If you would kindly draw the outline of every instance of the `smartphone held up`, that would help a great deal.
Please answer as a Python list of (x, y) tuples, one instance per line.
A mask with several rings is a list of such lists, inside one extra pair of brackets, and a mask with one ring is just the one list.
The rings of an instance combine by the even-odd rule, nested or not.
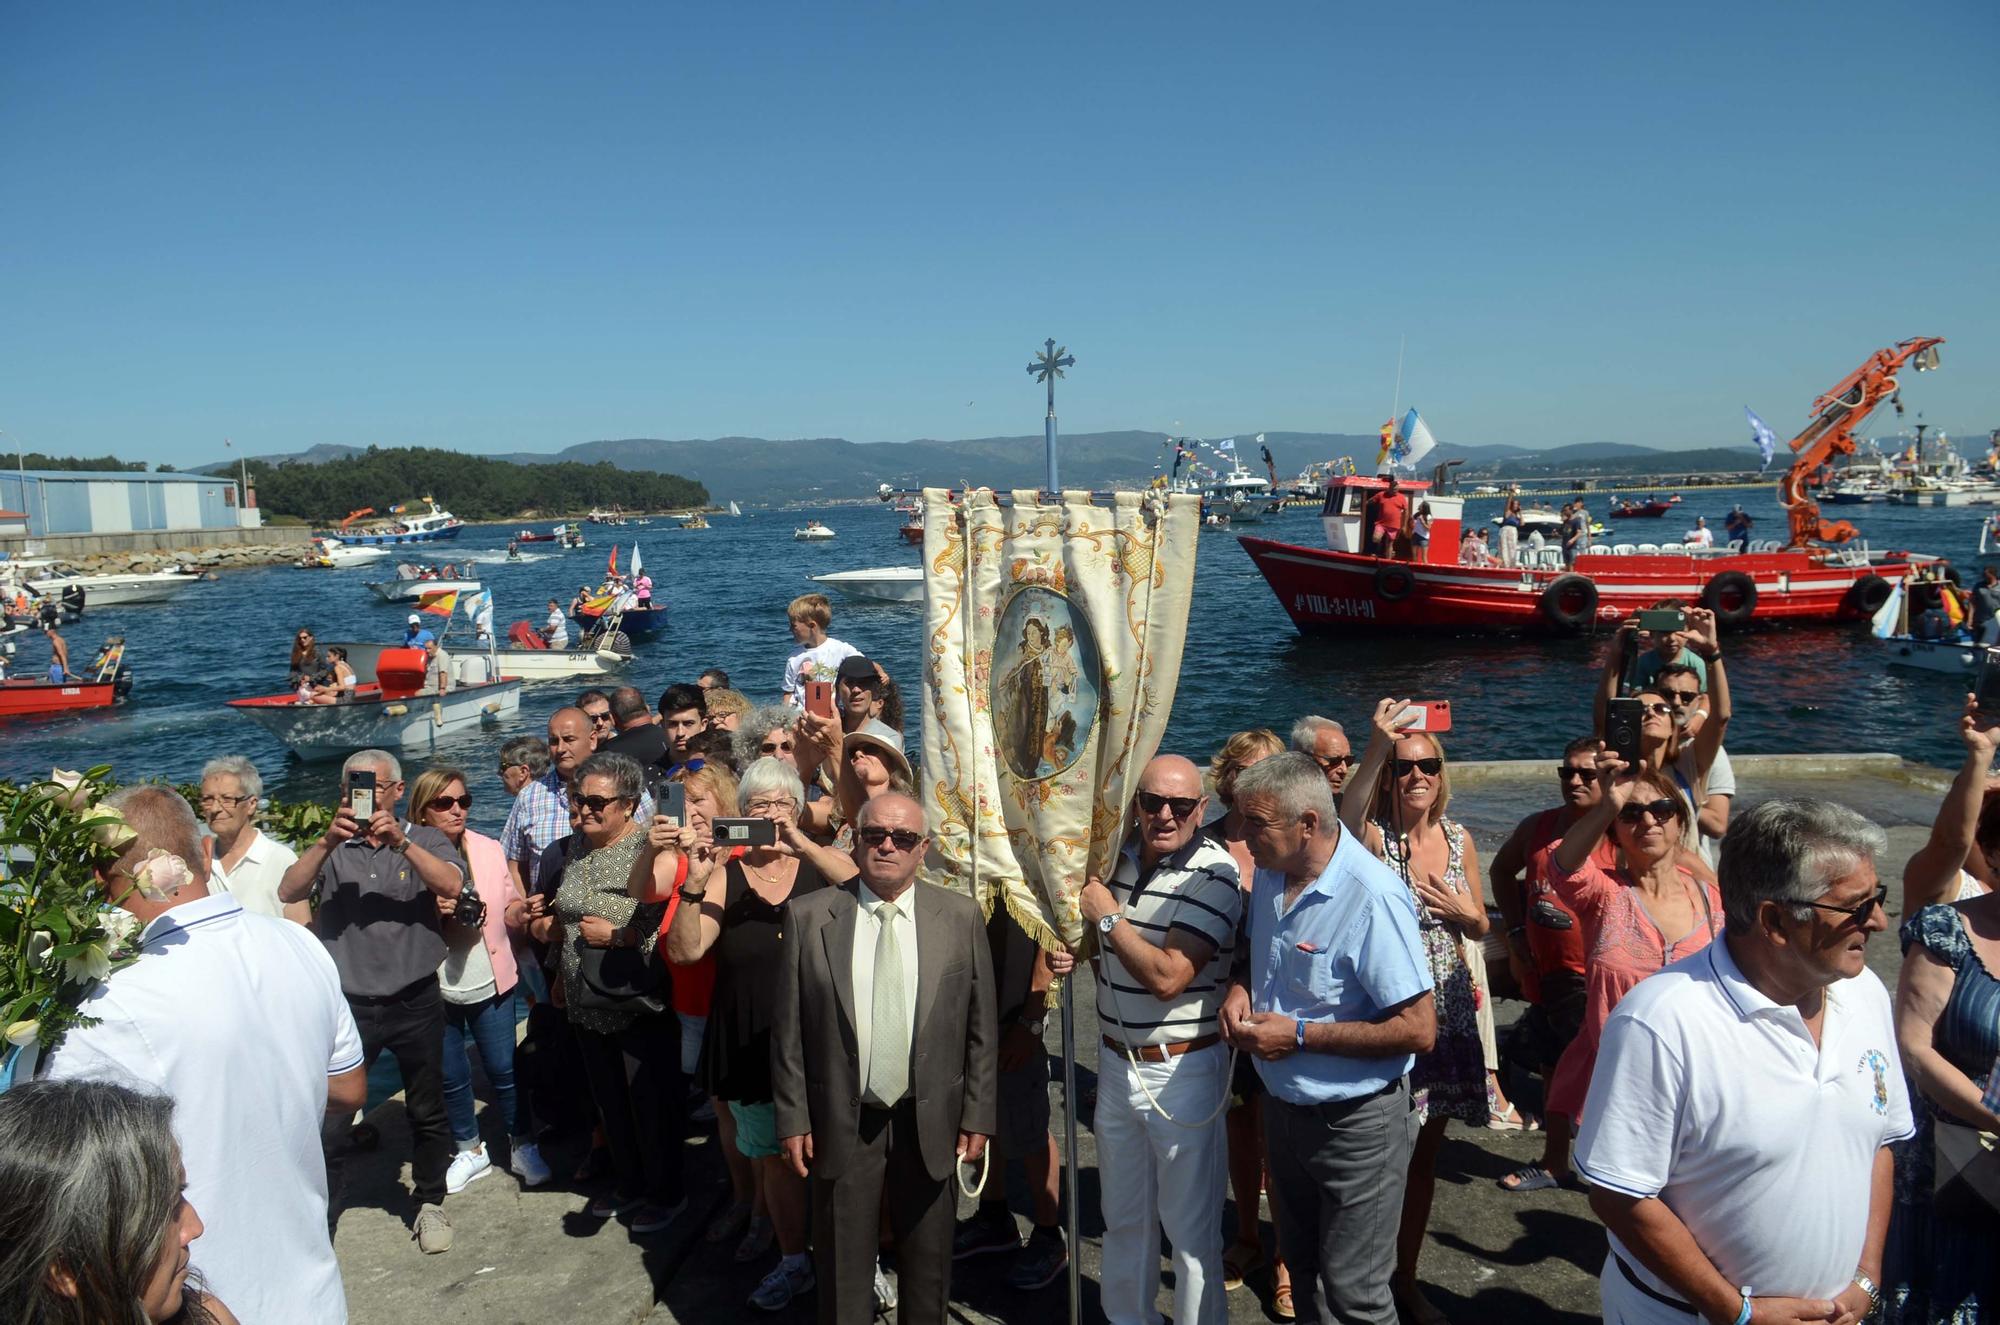
[(364, 830), (372, 819), (376, 807), (377, 773), (371, 769), (356, 769), (348, 772), (343, 799), (354, 819)]
[(1394, 725), (1398, 731), (1410, 733), (1441, 733), (1451, 731), (1451, 717), (1450, 700), (1427, 701), (1414, 699), (1397, 716)]

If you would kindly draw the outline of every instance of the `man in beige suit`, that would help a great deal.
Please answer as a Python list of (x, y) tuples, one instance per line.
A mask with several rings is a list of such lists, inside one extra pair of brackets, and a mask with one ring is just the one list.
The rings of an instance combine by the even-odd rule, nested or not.
[(868, 802), (857, 815), (855, 857), (861, 876), (851, 887), (821, 890), (788, 903), (772, 1041), (772, 1074), (776, 1129), (788, 1163), (811, 1183), (819, 1321), (864, 1322), (874, 1314), (874, 1263), (883, 1202), (897, 1243), (899, 1325), (929, 1325), (946, 1320), (955, 1214), (954, 1169), (960, 1158), (976, 1165), (996, 1124), (996, 1011), (990, 952), (978, 906), (962, 894), (913, 882), (928, 843), (923, 809), (907, 796), (887, 792)]

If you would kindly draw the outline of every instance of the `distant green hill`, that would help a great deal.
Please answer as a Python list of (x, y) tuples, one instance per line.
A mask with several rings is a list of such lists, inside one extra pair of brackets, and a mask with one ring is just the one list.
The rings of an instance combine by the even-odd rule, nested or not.
[(274, 516), (295, 516), (314, 523), (333, 522), (364, 506), (383, 512), (394, 504), (432, 497), (463, 520), (517, 519), (532, 512), (544, 517), (580, 515), (593, 508), (617, 505), (634, 512), (706, 506), (709, 494), (701, 484), (673, 473), (629, 472), (609, 463), (566, 461), (524, 464), (432, 448), (370, 448), (365, 451), (319, 462), (283, 463), (254, 460), (247, 465), (262, 509)]

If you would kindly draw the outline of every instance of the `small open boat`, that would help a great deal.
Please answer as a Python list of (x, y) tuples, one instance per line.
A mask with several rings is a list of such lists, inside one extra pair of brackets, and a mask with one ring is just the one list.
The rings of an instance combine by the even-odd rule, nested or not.
[(814, 583), (836, 591), (851, 599), (881, 603), (922, 603), (925, 596), (924, 572), (921, 567), (884, 567), (833, 573), (809, 577)]
[(127, 697), (133, 682), (131, 670), (123, 663), (124, 645), (123, 637), (112, 637), (93, 663), (89, 677), (78, 677), (59, 683), (36, 677), (12, 678), (0, 682), (0, 719), (111, 707)]
[[(492, 656), (503, 678), (534, 682), (607, 675), (628, 665), (633, 657), (628, 641), (622, 649), (614, 641), (598, 646), (589, 639), (570, 649), (550, 649), (530, 624), (518, 621), (508, 634), (512, 646), (494, 649)], [(348, 663), (360, 676), (373, 673), (382, 654), (399, 646), (367, 642), (328, 641), (324, 647), (344, 649)], [(457, 657), (452, 641), (446, 640), (445, 647)]]
[(1611, 519), (1647, 518), (1661, 518), (1682, 500), (1677, 494), (1668, 500), (1650, 498), (1644, 502), (1625, 501), (1613, 505), (1608, 513)]
[(314, 537), (311, 552), (294, 564), (301, 568), (337, 569), (360, 565), (392, 556), (388, 548), (377, 546), (349, 545), (324, 537)]
[(49, 577), (29, 581), (27, 588), (44, 596), (60, 597), (72, 589), (80, 589), (88, 606), (98, 608), (162, 602), (170, 600), (189, 587), (206, 578), (199, 572), (168, 570), (148, 573), (92, 574)]
[(228, 707), (262, 726), (304, 760), (330, 760), (367, 748), (430, 752), (448, 738), (518, 714), (522, 682), (518, 679), (492, 679), (491, 662), (484, 656), (470, 653), (453, 658), (456, 684), (443, 695), (420, 693), (426, 666), (422, 649), (383, 649), (376, 662), (374, 682), (361, 685), (349, 696), (331, 704), (301, 703), (293, 692), (226, 701)]
[(825, 541), (834, 539), (836, 535), (832, 529), (815, 519), (810, 519), (805, 526), (795, 529), (794, 538), (798, 541)]
[(481, 582), (476, 579), (450, 578), (399, 578), (394, 580), (367, 583), (366, 587), (385, 600), (391, 602), (414, 602), (428, 595), (450, 592), (470, 594), (480, 590)]

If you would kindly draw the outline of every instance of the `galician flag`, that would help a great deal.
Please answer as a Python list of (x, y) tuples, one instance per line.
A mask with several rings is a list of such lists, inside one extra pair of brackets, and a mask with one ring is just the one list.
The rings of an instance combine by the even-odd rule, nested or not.
[(1776, 435), (1755, 412), (1746, 405), (1745, 412), (1753, 431), (1753, 436), (1762, 456), (1762, 467), (1767, 469), (1772, 461), (1777, 443)]
[(1416, 409), (1412, 408), (1404, 418), (1392, 457), (1394, 464), (1406, 468), (1412, 468), (1435, 447), (1435, 441)]
[(1233, 437), (1224, 439), (1216, 444), (1214, 449), (1219, 452), (1224, 451), (1232, 452), (1236, 449), (1235, 444), (1235, 440)]

